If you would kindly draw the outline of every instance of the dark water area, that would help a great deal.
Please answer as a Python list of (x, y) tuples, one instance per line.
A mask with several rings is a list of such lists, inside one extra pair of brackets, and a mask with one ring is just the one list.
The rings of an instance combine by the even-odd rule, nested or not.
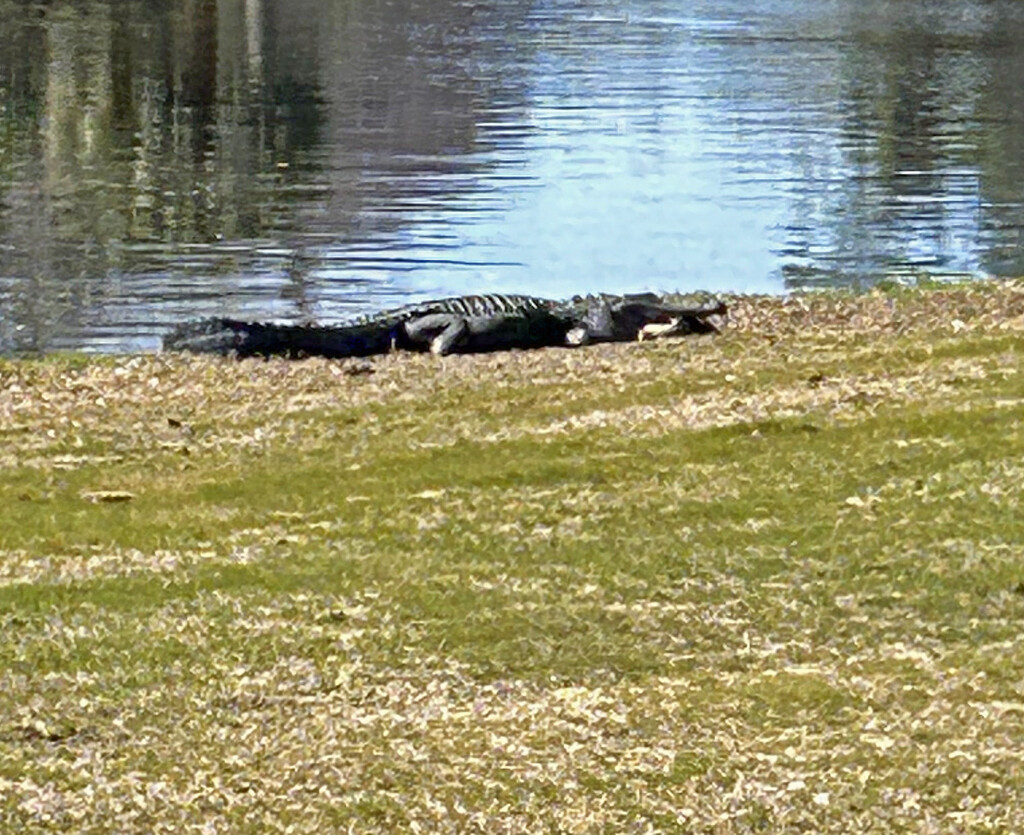
[(0, 0), (0, 350), (149, 350), (176, 321), (211, 315), (331, 322), (359, 312), (430, 296), (503, 291), (558, 297), (591, 291), (690, 290), (781, 292), (797, 287), (865, 285), (895, 277), (1024, 275), (1024, 5), (1016, 0), (788, 0), (693, 2), (662, 0), (524, 0), (441, 2), (434, 0), (120, 0), (34, 3)]

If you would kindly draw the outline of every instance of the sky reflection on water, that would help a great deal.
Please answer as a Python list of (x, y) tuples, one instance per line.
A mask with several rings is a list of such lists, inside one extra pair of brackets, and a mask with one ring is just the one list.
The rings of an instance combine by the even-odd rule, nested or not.
[(1020, 246), (1024, 221), (1024, 95), (1017, 81), (1024, 62), (1024, 13), (1018, 3), (947, 0), (692, 3), (622, 0), (439, 4), (427, 1), (197, 0), (190, 7), (85, 0), (73, 8), (0, 2), (0, 169), (0, 350), (80, 347), (119, 350), (157, 347), (160, 333), (178, 320), (214, 314), (320, 322), (419, 297), (508, 290), (554, 296), (649, 289), (778, 292), (798, 286), (861, 285), (900, 275), (1015, 275), (1024, 273)]

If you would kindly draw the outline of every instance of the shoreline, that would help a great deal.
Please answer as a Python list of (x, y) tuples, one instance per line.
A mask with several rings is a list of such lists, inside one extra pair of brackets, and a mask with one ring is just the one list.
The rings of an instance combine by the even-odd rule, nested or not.
[[(695, 300), (722, 299), (731, 306), (761, 307), (793, 299), (811, 299), (822, 297), (837, 300), (849, 300), (873, 296), (898, 298), (917, 293), (951, 292), (979, 287), (1020, 287), (1022, 279), (986, 277), (970, 280), (952, 279), (948, 281), (936, 280), (921, 281), (917, 283), (883, 282), (868, 288), (801, 288), (781, 291), (777, 294), (763, 293), (719, 293), (703, 290), (683, 292), (665, 291), (670, 295)], [(157, 345), (136, 350), (109, 350), (101, 348), (78, 348), (0, 353), (0, 361), (40, 359), (51, 356), (113, 357), (144, 356), (162, 353), (161, 337), (154, 336)], [(290, 320), (255, 318), (242, 321), (282, 323), (292, 325), (297, 324)], [(319, 323), (328, 326), (345, 324), (347, 320), (339, 319)]]

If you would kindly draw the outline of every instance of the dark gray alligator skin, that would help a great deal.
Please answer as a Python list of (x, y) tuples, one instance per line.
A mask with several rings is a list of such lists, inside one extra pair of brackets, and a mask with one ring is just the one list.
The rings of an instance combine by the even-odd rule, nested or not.
[(677, 303), (672, 297), (646, 293), (616, 296), (607, 294), (585, 296), (559, 301), (525, 295), (505, 294), (468, 295), (403, 306), (328, 326), (249, 322), (228, 318), (213, 318), (179, 325), (164, 338), (164, 350), (251, 356), (289, 356), (357, 357), (386, 353), (392, 350), (431, 351), (437, 355), (635, 340), (651, 325), (661, 325), (658, 335), (714, 332), (717, 328), (713, 319), (726, 313), (725, 304), (715, 301), (698, 304)]

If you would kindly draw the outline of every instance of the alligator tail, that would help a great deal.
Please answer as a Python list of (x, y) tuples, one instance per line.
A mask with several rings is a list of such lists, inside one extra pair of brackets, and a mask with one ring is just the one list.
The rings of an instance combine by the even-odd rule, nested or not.
[(390, 350), (395, 339), (394, 329), (380, 326), (362, 325), (328, 327), (246, 322), (225, 318), (214, 318), (180, 325), (164, 338), (165, 350), (250, 357), (255, 356), (282, 356), (297, 358), (305, 356), (344, 357), (357, 357), (385, 353)]

